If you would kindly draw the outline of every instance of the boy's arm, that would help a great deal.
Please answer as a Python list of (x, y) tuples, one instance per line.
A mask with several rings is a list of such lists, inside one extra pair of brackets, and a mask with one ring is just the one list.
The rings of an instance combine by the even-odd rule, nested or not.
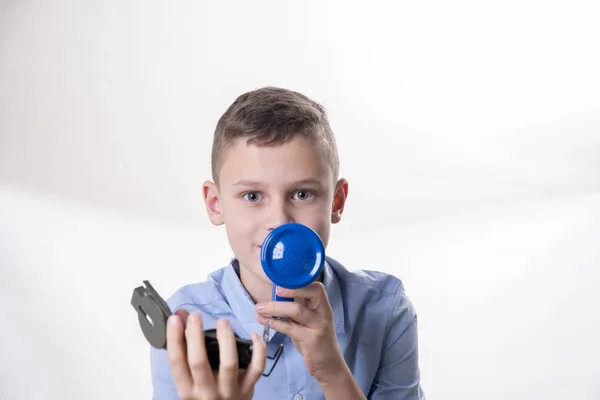
[(324, 395), (326, 400), (367, 400), (360, 387), (357, 383), (349, 369), (347, 369), (338, 376), (327, 382), (320, 382), (321, 388), (323, 389)]
[(420, 371), (418, 359), (418, 335), (416, 310), (404, 291), (403, 285), (400, 285), (390, 305), (390, 313), (387, 333), (378, 370), (368, 396), (368, 400), (426, 400), (420, 384)]

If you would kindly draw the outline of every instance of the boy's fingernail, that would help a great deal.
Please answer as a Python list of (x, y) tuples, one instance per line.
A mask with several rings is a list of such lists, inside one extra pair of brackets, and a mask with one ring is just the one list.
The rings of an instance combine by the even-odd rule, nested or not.
[(288, 290), (284, 288), (278, 286), (276, 290), (277, 292), (277, 294), (282, 295), (288, 292)]
[(265, 309), (265, 304), (261, 303), (260, 303), (255, 306), (256, 311), (261, 311)]
[(176, 318), (176, 316), (175, 315), (171, 315), (170, 317), (169, 315), (169, 319), (168, 317), (167, 323), (171, 325), (175, 325), (177, 323)]
[(217, 328), (226, 328), (228, 325), (228, 321), (225, 319), (221, 319), (217, 321)]

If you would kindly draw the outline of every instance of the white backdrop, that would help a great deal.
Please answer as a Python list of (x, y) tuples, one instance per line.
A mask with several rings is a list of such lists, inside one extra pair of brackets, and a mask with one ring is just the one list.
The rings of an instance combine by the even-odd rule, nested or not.
[(211, 138), (217, 119), (238, 94), (267, 84), (301, 91), (326, 105), (340, 145), (342, 172), (350, 181), (350, 197), (345, 219), (335, 227), (329, 253), (352, 268), (382, 269), (402, 278), (419, 314), (422, 381), (429, 399), (600, 399), (600, 290), (600, 100), (599, 15), (592, 1), (418, 2), (398, 4), (367, 2), (213, 2), (0, 0), (0, 399), (150, 399), (148, 348), (129, 302), (132, 290), (148, 278), (165, 297), (182, 285), (199, 280), (228, 261), (230, 253), (223, 229), (211, 227), (202, 207), (201, 182), (209, 176)]

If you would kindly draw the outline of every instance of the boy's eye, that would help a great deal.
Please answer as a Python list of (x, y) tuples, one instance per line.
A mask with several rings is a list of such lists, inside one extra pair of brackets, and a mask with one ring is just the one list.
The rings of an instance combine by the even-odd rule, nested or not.
[(306, 200), (310, 198), (314, 195), (311, 191), (305, 190), (299, 190), (294, 193), (293, 198), (297, 200)]
[(258, 193), (254, 192), (247, 192), (249, 193), (245, 193), (243, 196), (247, 201), (252, 202), (256, 202), (260, 200), (260, 196)]

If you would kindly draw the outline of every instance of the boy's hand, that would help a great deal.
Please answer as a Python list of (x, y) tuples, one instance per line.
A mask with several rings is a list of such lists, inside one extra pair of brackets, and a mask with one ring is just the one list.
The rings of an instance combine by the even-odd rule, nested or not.
[(184, 310), (179, 310), (169, 318), (167, 326), (167, 346), (172, 374), (179, 397), (183, 400), (202, 400), (251, 399), (254, 391), (254, 386), (264, 370), (266, 361), (266, 345), (255, 332), (252, 338), (253, 344), (253, 352), (251, 362), (247, 370), (239, 372), (238, 357), (234, 334), (227, 319), (220, 319), (217, 323), (217, 338), (219, 346), (220, 368), (218, 372), (211, 370), (205, 346), (204, 332), (200, 315), (196, 313), (189, 314)]
[[(339, 377), (350, 373), (339, 346), (334, 326), (333, 313), (323, 283), (315, 282), (304, 288), (295, 290), (277, 287), (277, 295), (284, 297), (305, 299), (305, 305), (300, 302), (284, 302), (274, 301), (256, 304), (256, 309), (259, 314), (257, 318), (261, 325), (269, 321), (271, 328), (290, 337), (295, 346), (304, 359), (308, 371), (320, 384), (324, 384)], [(261, 314), (290, 318), (290, 320), (278, 320)]]

